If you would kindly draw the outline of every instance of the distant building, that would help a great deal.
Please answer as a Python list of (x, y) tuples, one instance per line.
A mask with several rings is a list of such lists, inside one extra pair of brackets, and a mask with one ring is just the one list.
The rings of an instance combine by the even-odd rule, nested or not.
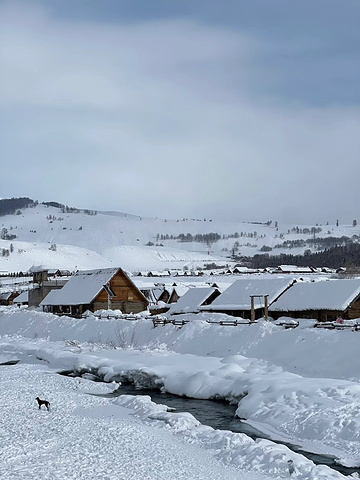
[(273, 272), (273, 273), (304, 274), (310, 274), (316, 272), (315, 268), (311, 267), (298, 266), (292, 265), (279, 265)]
[[(42, 266), (33, 266), (30, 270), (33, 276), (33, 280), (34, 288), (29, 291), (28, 305), (32, 307), (38, 307), (43, 299), (48, 295), (50, 291), (55, 290), (61, 289), (65, 284), (67, 282), (67, 278), (55, 279), (49, 279), (49, 269)], [(57, 269), (53, 271), (55, 272), (58, 271)]]

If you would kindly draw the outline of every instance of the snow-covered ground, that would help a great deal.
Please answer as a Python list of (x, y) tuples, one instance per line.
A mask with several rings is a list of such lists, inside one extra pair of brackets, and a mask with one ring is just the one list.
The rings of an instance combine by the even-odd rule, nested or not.
[[(289, 253), (296, 254), (303, 254), (305, 250), (314, 247), (293, 245), (291, 250), (284, 248), (274, 248), (286, 241), (307, 240), (314, 225), (303, 225), (300, 229), (307, 229), (307, 233), (297, 233), (299, 225), (277, 224), (275, 218), (272, 224), (244, 222), (229, 222), (189, 219), (169, 219), (147, 218), (116, 212), (99, 212), (95, 215), (81, 213), (62, 213), (61, 209), (40, 204), (33, 208), (23, 209), (19, 215), (6, 215), (1, 217), (0, 229), (5, 228), (10, 235), (17, 235), (14, 240), (0, 240), (0, 249), (9, 250), (12, 243), (13, 251), (9, 256), (0, 256), (0, 271), (14, 272), (27, 270), (33, 265), (42, 264), (50, 268), (63, 268), (73, 270), (98, 268), (116, 265), (130, 271), (149, 269), (160, 270), (176, 268), (194, 268), (212, 263), (225, 264), (230, 262), (231, 253), (234, 247), (238, 255), (252, 256), (260, 253), (263, 246), (273, 248), (273, 254)], [(335, 237), (360, 235), (360, 226), (344, 225), (324, 225), (315, 227), (323, 229), (318, 237)], [(210, 243), (194, 241), (179, 242), (175, 237), (181, 234), (201, 235), (215, 233), (219, 235), (219, 240)], [(56, 244), (56, 250), (48, 249)]]
[[(268, 478), (288, 478), (287, 460), (292, 459), (296, 466), (296, 478), (341, 478), (340, 474), (324, 466), (316, 466), (306, 458), (268, 440), (254, 441), (242, 434), (215, 430), (202, 426), (190, 415), (167, 412), (164, 407), (155, 406), (145, 397), (89, 400), (83, 390), (104, 391), (106, 387), (79, 379), (59, 378), (53, 374), (55, 368), (95, 373), (108, 382), (130, 380), (141, 386), (161, 388), (171, 393), (197, 398), (224, 398), (238, 403), (237, 414), (258, 429), (278, 439), (301, 446), (305, 450), (332, 455), (345, 465), (360, 465), (360, 399), (358, 345), (360, 333), (351, 331), (330, 331), (314, 329), (311, 321), (305, 321), (296, 329), (285, 329), (263, 320), (251, 326), (223, 327), (207, 323), (205, 316), (189, 316), (190, 322), (180, 329), (171, 325), (153, 328), (151, 321), (144, 319), (135, 321), (98, 319), (94, 317), (78, 320), (12, 307), (3, 307), (0, 312), (0, 351), (2, 361), (17, 359), (21, 361), (17, 366), (1, 366), (8, 373), (1, 377), (2, 391), (12, 391), (23, 409), (30, 408), (31, 398), (47, 396), (53, 405), (49, 416), (58, 426), (47, 435), (54, 441), (54, 447), (43, 453), (45, 463), (55, 459), (62, 466), (62, 444), (78, 459), (80, 452), (70, 447), (81, 435), (82, 427), (87, 452), (94, 452), (98, 439), (100, 443), (105, 430), (121, 428), (124, 423), (131, 432), (132, 424), (122, 408), (119, 421), (116, 408), (126, 407), (128, 413), (133, 412), (143, 428), (144, 423), (157, 431), (166, 432), (166, 441), (185, 444), (190, 459), (195, 458), (201, 463), (210, 454), (214, 478), (238, 478), (233, 471), (217, 477), (216, 462), (224, 462), (227, 468), (240, 469), (239, 478), (249, 478), (244, 472), (258, 473)], [(49, 413), (36, 411), (31, 414), (30, 424), (35, 430), (35, 440), (39, 441), (41, 431), (37, 422)], [(102, 465), (110, 460), (115, 448), (110, 445), (109, 452), (98, 453)], [(11, 409), (7, 400), (2, 404), (10, 424), (12, 415), (17, 417), (16, 409)], [(190, 475), (179, 470), (179, 475), (171, 473), (176, 478), (202, 478), (202, 473)], [(41, 463), (33, 460), (31, 465), (25, 461), (25, 468), (32, 468), (38, 473)], [(149, 472), (143, 478), (165, 478), (162, 474)], [(76, 413), (82, 418), (80, 427), (73, 417)], [(18, 440), (14, 439), (9, 441), (15, 451)], [(90, 478), (85, 476), (62, 477), (60, 472), (58, 478)], [(14, 462), (24, 459), (17, 452)], [(89, 437), (90, 431), (94, 431), (92, 443)], [(14, 379), (8, 385), (7, 375)], [(65, 430), (68, 438), (61, 439)], [(39, 370), (39, 364), (47, 366)], [(153, 453), (156, 462), (157, 449)]]
[[(8, 480), (59, 480), (84, 479), (113, 480), (138, 479), (165, 480), (169, 478), (180, 479), (230, 479), (242, 478), (252, 480), (268, 479), (265, 475), (248, 473), (244, 476), (238, 466), (225, 463), (214, 447), (207, 449), (178, 433), (186, 429), (186, 424), (197, 423), (191, 418), (174, 418), (173, 426), (163, 418), (156, 421), (155, 414), (160, 410), (164, 415), (164, 410), (150, 403), (148, 398), (122, 398), (118, 402), (92, 395), (110, 391), (106, 387), (80, 379), (73, 380), (57, 375), (49, 368), (24, 364), (13, 366), (0, 366), (1, 461), (0, 466), (0, 478)], [(51, 402), (50, 411), (38, 409), (35, 399), (37, 395), (48, 398)]]

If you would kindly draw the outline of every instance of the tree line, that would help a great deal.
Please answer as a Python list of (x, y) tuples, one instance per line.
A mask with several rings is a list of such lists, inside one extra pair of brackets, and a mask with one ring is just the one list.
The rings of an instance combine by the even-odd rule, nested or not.
[(20, 208), (21, 209), (35, 206), (39, 203), (27, 197), (18, 197), (20, 198), (2, 199), (0, 201), (0, 216), (3, 216), (17, 213), (21, 214)]
[(339, 245), (314, 253), (310, 253), (310, 250), (303, 255), (279, 254), (281, 255), (258, 254), (246, 259), (246, 263), (253, 268), (257, 268), (276, 267), (281, 264), (295, 265), (298, 266), (327, 267), (335, 269), (341, 267), (356, 267), (360, 266), (360, 244), (355, 244)]
[(201, 243), (212, 244), (216, 242), (222, 238), (218, 233), (211, 232), (204, 234), (197, 234), (193, 235), (189, 233), (184, 234), (182, 233), (178, 235), (161, 234), (157, 234), (156, 239), (157, 241), (162, 240), (176, 240), (183, 243), (188, 242), (197, 242)]

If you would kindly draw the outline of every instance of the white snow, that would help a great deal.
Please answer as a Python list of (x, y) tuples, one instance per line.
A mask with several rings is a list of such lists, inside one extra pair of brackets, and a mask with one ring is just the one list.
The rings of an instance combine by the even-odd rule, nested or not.
[(172, 305), (168, 313), (168, 314), (193, 313), (198, 312), (201, 306), (217, 289), (210, 287), (197, 287), (195, 288), (190, 288), (184, 295), (180, 297), (178, 301)]
[[(179, 435), (163, 421), (145, 421), (137, 415), (136, 405), (117, 405), (115, 401), (92, 395), (109, 392), (104, 386), (78, 379), (74, 380), (56, 375), (51, 370), (23, 364), (10, 367), (1, 366), (0, 375), (1, 453), (0, 478), (8, 480), (76, 480), (81, 479), (96, 480), (165, 480), (169, 478), (182, 480), (195, 479), (207, 480), (211, 478), (218, 480), (226, 478), (238, 478), (242, 471), (238, 466), (230, 464), (226, 465), (215, 449), (206, 449)], [(34, 398), (38, 395), (51, 401), (50, 411), (38, 409)], [(268, 478), (259, 474), (248, 473), (241, 478), (252, 480), (260, 480)]]
[[(256, 324), (225, 327), (207, 323), (208, 314), (181, 316), (191, 321), (180, 329), (171, 325), (153, 328), (151, 320), (144, 319), (131, 322), (125, 320), (101, 319), (90, 316), (86, 319), (72, 319), (14, 307), (2, 307), (0, 311), (0, 352), (6, 357), (45, 364), (50, 369), (70, 369), (95, 373), (107, 381), (130, 380), (141, 386), (162, 388), (171, 393), (197, 398), (221, 398), (239, 402), (237, 414), (259, 430), (279, 439), (301, 446), (306, 450), (336, 456), (344, 465), (359, 465), (360, 451), (360, 373), (358, 355), (359, 333), (350, 331), (325, 331), (312, 328), (313, 322), (304, 320), (298, 328), (287, 330), (270, 322), (260, 321)], [(123, 399), (113, 402), (136, 410), (141, 421), (162, 422), (185, 443), (195, 444), (207, 450), (230, 466), (276, 478), (287, 477), (286, 460), (293, 459), (297, 469), (297, 478), (340, 478), (341, 475), (323, 466), (315, 467), (312, 462), (280, 445), (267, 440), (252, 441), (242, 434), (215, 431), (201, 425), (189, 415), (173, 415), (151, 404), (148, 399)], [(229, 318), (225, 315), (210, 314), (212, 318)], [(25, 391), (35, 387), (30, 382)], [(108, 414), (98, 415), (108, 420)], [(56, 394), (52, 404), (59, 400)]]
[[(260, 253), (263, 246), (275, 247), (287, 240), (307, 240), (311, 235), (307, 233), (296, 233), (296, 226), (287, 224), (271, 225), (242, 222), (229, 222), (148, 218), (114, 212), (100, 212), (96, 215), (89, 215), (82, 213), (62, 213), (60, 209), (39, 204), (34, 208), (23, 209), (22, 215), (6, 215), (1, 219), (2, 227), (18, 237), (13, 241), (0, 240), (0, 248), (8, 249), (13, 243), (14, 251), (7, 257), (0, 257), (0, 270), (9, 272), (26, 271), (33, 265), (43, 264), (51, 268), (58, 268), (71, 270), (101, 268), (120, 265), (126, 271), (178, 269), (183, 270), (187, 267), (188, 271), (204, 265), (214, 263), (235, 266), (230, 260), (231, 251), (237, 241), (239, 255), (251, 256)], [(322, 227), (322, 232), (318, 235), (326, 238), (359, 235), (360, 225), (355, 227), (351, 225), (341, 226), (328, 225)], [(205, 242), (181, 242), (171, 237), (189, 233), (193, 235), (215, 232), (222, 237), (210, 246)], [(274, 249), (272, 253), (279, 254), (283, 253), (302, 254), (309, 246), (288, 249), (283, 247)], [(163, 241), (158, 235), (168, 236)], [(305, 225), (309, 231), (313, 225)], [(150, 241), (154, 246), (146, 246)], [(56, 250), (50, 248), (55, 244)]]
[(15, 304), (19, 304), (24, 302), (28, 302), (29, 292), (30, 291), (24, 291), (14, 299), (13, 303)]

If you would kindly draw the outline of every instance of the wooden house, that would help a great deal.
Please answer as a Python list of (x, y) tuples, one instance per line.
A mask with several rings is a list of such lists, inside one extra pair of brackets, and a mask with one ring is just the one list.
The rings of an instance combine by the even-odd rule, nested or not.
[(15, 298), (19, 296), (19, 293), (17, 292), (9, 292), (5, 293), (0, 293), (0, 305), (6, 306), (11, 305), (13, 305), (13, 300), (14, 302)]
[(254, 297), (254, 307), (255, 319), (262, 317), (264, 315), (265, 303), (265, 297), (267, 297), (268, 305), (270, 305), (278, 299), (287, 290), (295, 283), (294, 279), (273, 278), (267, 279), (241, 279), (237, 280), (232, 284), (219, 296), (210, 304), (201, 308), (202, 311), (206, 311), (223, 313), (247, 319), (251, 319), (251, 297)]
[(68, 282), (59, 290), (54, 290), (49, 293), (40, 304), (44, 311), (51, 312), (56, 314), (74, 316), (78, 317), (88, 310), (92, 312), (104, 309), (118, 309), (125, 313), (137, 313), (146, 309), (148, 305), (148, 301), (144, 295), (136, 286), (121, 268), (106, 268), (103, 269), (79, 272), (69, 278)]
[(333, 321), (340, 316), (344, 319), (351, 319), (360, 318), (360, 279), (338, 279), (313, 282), (301, 282), (297, 283), (270, 306), (269, 310), (270, 316), (276, 319), (282, 316), (286, 316), (298, 319), (315, 319), (320, 322)]

